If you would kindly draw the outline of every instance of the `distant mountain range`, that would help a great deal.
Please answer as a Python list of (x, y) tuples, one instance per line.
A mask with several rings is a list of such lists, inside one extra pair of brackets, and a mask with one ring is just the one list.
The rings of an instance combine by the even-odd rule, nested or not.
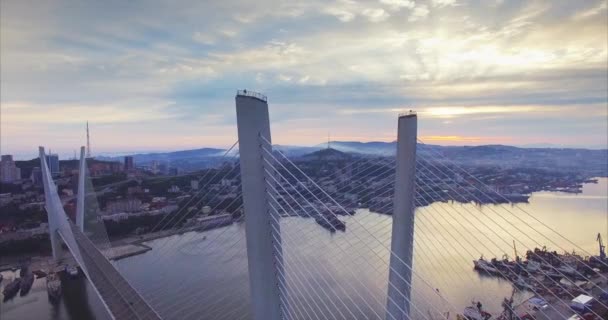
[(352, 153), (348, 153), (331, 148), (324, 148), (305, 155), (299, 157), (299, 160), (312, 161), (319, 160), (317, 161), (345, 160), (353, 158)]
[[(501, 145), (463, 146), (444, 146), (425, 144), (418, 144), (417, 152), (420, 158), (435, 159), (446, 159), (466, 165), (489, 165), (519, 167), (526, 167), (583, 171), (604, 176), (608, 175), (608, 149), (542, 148), (525, 148)], [(301, 146), (273, 145), (274, 150), (282, 152), (288, 157), (312, 160), (318, 159), (325, 160), (355, 156), (393, 156), (396, 152), (396, 142), (331, 141), (329, 144), (331, 149), (327, 149), (327, 143), (308, 147)], [(167, 152), (141, 153), (133, 154), (135, 165), (148, 165), (153, 161), (167, 163), (171, 166), (179, 167), (187, 171), (198, 169), (232, 159), (221, 157), (227, 150), (216, 148), (202, 148), (197, 149)], [(123, 161), (124, 156), (99, 156), (95, 159), (110, 161)]]
[[(201, 149), (182, 150), (178, 151), (166, 152), (144, 153), (132, 154), (135, 163), (145, 164), (154, 161), (164, 162), (183, 161), (195, 161), (207, 158), (220, 157), (224, 154), (226, 150), (214, 148), (199, 148)], [(118, 161), (123, 161), (124, 156), (109, 157), (107, 156), (99, 156), (95, 158), (99, 160)]]

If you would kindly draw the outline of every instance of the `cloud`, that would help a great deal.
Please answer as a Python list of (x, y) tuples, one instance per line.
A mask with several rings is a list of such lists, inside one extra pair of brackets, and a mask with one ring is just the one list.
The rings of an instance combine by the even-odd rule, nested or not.
[(406, 8), (410, 9), (414, 8), (415, 4), (415, 2), (410, 0), (380, 0), (380, 3), (387, 5), (390, 9), (394, 11), (398, 11), (402, 9), (402, 8)]
[[(67, 135), (81, 132), (75, 127), (86, 117), (107, 127), (115, 123), (117, 133), (132, 125), (134, 138), (126, 143), (152, 145), (159, 122), (170, 129), (161, 141), (197, 136), (200, 140), (189, 139), (194, 146), (212, 143), (212, 137), (234, 135), (233, 95), (236, 87), (260, 90), (270, 95), (273, 121), (286, 141), (298, 126), (298, 141), (324, 139), (313, 130), (327, 131), (330, 126), (337, 136), (389, 135), (394, 112), (411, 107), (424, 114), (426, 134), (441, 136), (502, 137), (496, 130), (529, 132), (518, 127), (527, 120), (537, 120), (545, 111), (552, 122), (543, 121), (538, 130), (528, 135), (567, 139), (571, 136), (595, 144), (605, 143), (605, 118), (608, 87), (606, 1), (557, 2), (535, 1), (519, 2), (419, 1), (400, 0), (352, 1), (294, 1), (260, 0), (255, 3), (233, 0), (210, 2), (187, 1), (179, 7), (165, 1), (130, 2), (114, 8), (90, 2), (76, 7), (63, 0), (40, 3), (35, 11), (24, 1), (3, 1), (0, 13), (0, 77), (3, 151), (36, 142), (34, 132), (44, 136), (43, 128)], [(204, 120), (205, 116), (218, 121), (218, 133), (192, 134), (186, 124)], [(474, 122), (487, 121), (483, 128), (469, 126)], [(24, 110), (35, 114), (30, 123)]]
[(352, 12), (345, 9), (334, 7), (328, 7), (328, 8), (324, 10), (326, 14), (332, 15), (338, 19), (342, 22), (348, 22), (352, 21), (355, 17), (355, 13)]
[(428, 15), (430, 11), (426, 5), (417, 5), (413, 10), (408, 19), (408, 21), (413, 22), (421, 20), (424, 20)]
[(597, 5), (586, 10), (583, 10), (576, 13), (573, 17), (576, 20), (584, 19), (592, 17), (601, 14), (602, 12), (607, 10), (608, 6), (608, 2), (604, 1), (600, 1)]
[(369, 8), (362, 10), (362, 15), (366, 17), (372, 22), (380, 22), (386, 20), (390, 16), (387, 12), (382, 9), (378, 8), (373, 9)]
[(432, 3), (434, 7), (442, 7), (451, 6), (455, 6), (459, 5), (457, 1), (458, 0), (432, 0)]

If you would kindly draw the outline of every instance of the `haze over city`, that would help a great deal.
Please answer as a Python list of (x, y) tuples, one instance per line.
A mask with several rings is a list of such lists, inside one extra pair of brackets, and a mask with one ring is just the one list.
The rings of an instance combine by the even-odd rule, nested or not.
[(395, 114), (414, 108), (421, 118), (419, 137), (429, 143), (448, 145), (502, 144), (523, 146), (545, 144), (580, 147), (607, 148), (607, 1), (476, 1), (454, 0), (412, 1), (407, 0), (282, 2), (265, 0), (212, 2), (185, 1), (177, 5), (172, 1), (74, 3), (70, 1), (1, 1), (1, 150), (22, 159), (35, 156), (37, 146), (43, 144), (62, 154), (72, 154), (75, 147), (85, 144), (85, 122), (90, 120), (94, 153), (176, 150), (203, 147), (226, 147), (235, 140), (234, 89), (251, 88), (269, 95), (274, 143), (297, 145), (314, 145), (325, 141), (329, 132), (333, 140), (394, 141)]

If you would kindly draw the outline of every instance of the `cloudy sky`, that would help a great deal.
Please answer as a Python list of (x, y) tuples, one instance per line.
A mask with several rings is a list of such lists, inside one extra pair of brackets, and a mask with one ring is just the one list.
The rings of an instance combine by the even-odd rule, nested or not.
[(334, 140), (391, 141), (396, 135), (396, 114), (413, 108), (419, 112), (419, 135), (428, 143), (465, 145), (495, 143), (516, 145), (549, 144), (606, 147), (608, 138), (608, 30), (607, 1), (411, 0), (339, 1), (319, 0), (293, 1), (260, 0), (184, 1), (163, 0), (143, 1), (42, 1), (4, 0), (0, 3), (1, 152), (24, 156), (35, 154), (38, 144), (67, 155), (85, 142), (85, 121), (90, 121), (93, 153), (194, 148), (204, 146), (227, 146), (236, 140), (234, 97), (236, 89), (245, 88), (268, 94), (274, 143), (312, 145), (325, 141), (329, 132)]

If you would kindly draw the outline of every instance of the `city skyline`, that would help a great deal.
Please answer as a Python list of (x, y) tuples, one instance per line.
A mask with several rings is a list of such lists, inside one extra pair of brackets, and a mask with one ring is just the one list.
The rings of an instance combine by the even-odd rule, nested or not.
[(38, 145), (46, 145), (64, 156), (86, 143), (85, 122), (90, 121), (93, 153), (156, 151), (229, 146), (236, 138), (233, 104), (236, 89), (247, 88), (269, 95), (274, 143), (293, 145), (315, 145), (326, 141), (328, 131), (333, 140), (392, 141), (396, 138), (396, 115), (411, 108), (419, 112), (421, 138), (428, 143), (466, 145), (489, 144), (526, 145), (545, 143), (581, 147), (605, 147), (608, 139), (606, 1), (507, 2), (435, 1), (384, 0), (355, 3), (350, 1), (252, 4), (234, 1), (222, 4), (185, 3), (179, 7), (164, 2), (123, 4), (105, 7), (99, 4), (70, 5), (62, 1), (35, 4), (15, 1), (2, 1), (1, 62), (2, 154), (33, 155)]

